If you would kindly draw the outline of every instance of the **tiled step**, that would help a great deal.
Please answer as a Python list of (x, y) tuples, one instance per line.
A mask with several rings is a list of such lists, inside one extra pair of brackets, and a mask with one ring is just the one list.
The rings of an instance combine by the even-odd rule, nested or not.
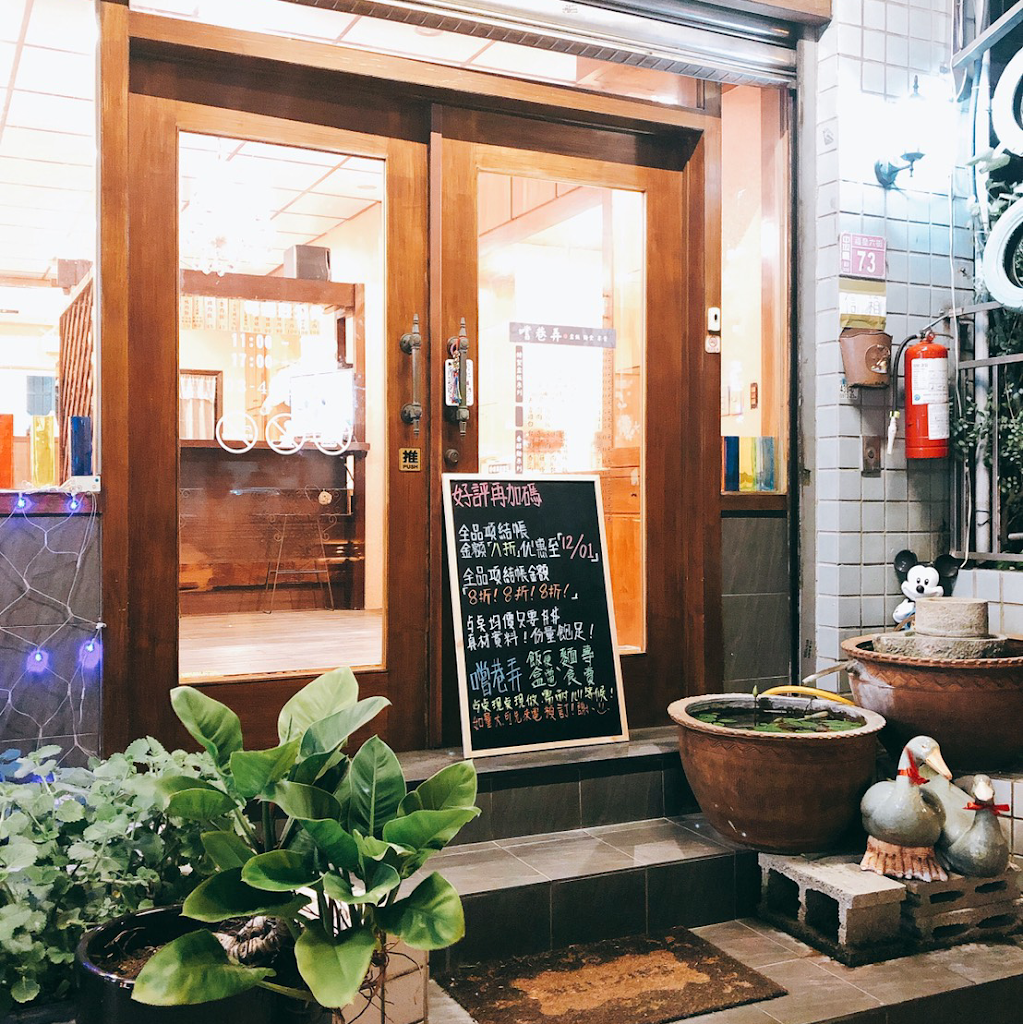
[(613, 824), (471, 844), (446, 850), (431, 859), (426, 869), (440, 871), (462, 895), (466, 919), (466, 938), (450, 949), (434, 953), (431, 963), (438, 969), (496, 958), (537, 952), (581, 942), (660, 931), (678, 925), (694, 927), (752, 914), (759, 897), (759, 872), (756, 855), (729, 842), (712, 829), (702, 816), (696, 814)]
[[(783, 986), (788, 994), (775, 999), (690, 1018), (684, 1024), (952, 1024), (1018, 1024), (1023, 1018), (1023, 948), (1013, 943), (976, 943), (856, 968), (847, 968), (792, 937), (752, 918), (695, 928), (697, 934)], [(433, 982), (429, 992), (430, 1024), (473, 1024), (472, 1018)]]
[[(457, 836), (456, 844), (473, 844), (696, 812), (697, 805), (681, 769), (675, 728), (634, 729), (630, 742), (476, 758), (479, 781), (478, 805), (483, 813)], [(409, 783), (414, 784), (462, 758), (462, 751), (450, 749), (403, 753), (399, 757)]]

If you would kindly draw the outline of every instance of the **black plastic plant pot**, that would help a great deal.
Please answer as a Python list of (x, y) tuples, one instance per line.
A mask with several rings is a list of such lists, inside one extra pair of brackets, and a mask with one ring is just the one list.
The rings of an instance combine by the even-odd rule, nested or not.
[(181, 916), (179, 907), (152, 909), (125, 916), (89, 931), (82, 937), (76, 952), (78, 990), (76, 1024), (228, 1024), (235, 1021), (243, 1024), (277, 1024), (281, 1021), (300, 1019), (288, 1012), (303, 1005), (283, 1006), (294, 1002), (257, 987), (237, 996), (202, 1004), (173, 1007), (150, 1006), (131, 1000), (134, 982), (97, 965), (97, 960), (103, 962), (112, 948), (125, 952), (166, 944), (181, 935), (205, 926), (198, 922)]

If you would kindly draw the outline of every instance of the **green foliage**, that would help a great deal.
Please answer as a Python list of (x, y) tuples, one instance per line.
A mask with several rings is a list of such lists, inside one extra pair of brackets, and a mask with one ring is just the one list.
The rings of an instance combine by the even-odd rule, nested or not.
[(204, 826), (185, 820), (171, 822), (168, 802), (173, 793), (160, 788), (161, 779), (172, 776), (197, 792), (214, 773), (209, 756), (167, 751), (152, 738), (134, 742), (125, 753), (90, 762), (89, 768), (60, 768), (55, 759), (61, 751), (51, 745), (23, 757), (5, 757), (4, 778), (0, 779), (0, 1016), (15, 1002), (54, 1001), (69, 995), (75, 947), (86, 929), (132, 911), (181, 901), (199, 882), (209, 866), (201, 836)]
[[(427, 876), (406, 898), (399, 898), (399, 887), (476, 815), (476, 773), (471, 761), (449, 766), (409, 793), (396, 754), (379, 737), (370, 738), (350, 760), (343, 750), (350, 736), (390, 703), (380, 696), (359, 700), (356, 679), (348, 668), (321, 675), (287, 702), (278, 719), (279, 746), (263, 751), (245, 751), (233, 711), (204, 696), (201, 703), (172, 691), (175, 712), (213, 757), (216, 780), (212, 788), (188, 779), (164, 779), (159, 790), (167, 808), (188, 821), (199, 820), (206, 811), (229, 812), (236, 829), (209, 828), (200, 838), (217, 870), (186, 898), (184, 914), (211, 924), (264, 914), (284, 921), (295, 940), (294, 961), (304, 989), (271, 981), (265, 969), (233, 962), (206, 930), (189, 933), (165, 946), (141, 971), (132, 997), (158, 1006), (209, 1001), (257, 985), (327, 1007), (346, 1006), (385, 959), (388, 932), (423, 951), (445, 947), (464, 935), (464, 916), (457, 892), (436, 873)], [(317, 919), (304, 914), (314, 902)]]

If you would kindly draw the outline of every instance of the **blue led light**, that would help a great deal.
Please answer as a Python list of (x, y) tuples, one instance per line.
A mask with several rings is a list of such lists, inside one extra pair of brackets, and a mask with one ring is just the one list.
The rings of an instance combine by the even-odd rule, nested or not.
[(80, 503), (77, 498), (72, 498), (69, 505), (70, 509), (73, 511), (79, 509)]
[(16, 508), (22, 509), (26, 508), (28, 503), (24, 495), (19, 494), (16, 504)]
[(41, 674), (47, 671), (49, 667), (50, 657), (48, 652), (40, 648), (38, 648), (29, 653), (26, 660), (26, 672), (35, 675)]
[(95, 668), (99, 665), (102, 659), (102, 644), (98, 638), (91, 638), (82, 644), (79, 650), (79, 662), (83, 669), (88, 670)]

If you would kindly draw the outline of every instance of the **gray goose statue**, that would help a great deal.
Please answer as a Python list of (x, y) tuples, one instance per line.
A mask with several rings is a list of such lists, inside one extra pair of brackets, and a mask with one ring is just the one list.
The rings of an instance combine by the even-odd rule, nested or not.
[[(897, 779), (879, 782), (867, 790), (861, 802), (863, 826), (868, 835), (867, 848), (860, 865), (861, 869), (896, 878), (913, 878), (926, 881), (947, 880), (947, 874), (936, 858), (934, 847), (940, 836), (945, 822), (945, 812), (940, 802), (925, 799), (923, 791), (934, 774), (951, 780), (951, 774), (943, 760), (937, 743), (932, 737), (918, 736), (906, 744), (900, 758)], [(930, 769), (925, 776), (922, 768)]]
[(1008, 805), (994, 805), (995, 794), (990, 778), (979, 773), (973, 778), (972, 793), (973, 798), (964, 809), (975, 813), (972, 826), (950, 845), (941, 851), (941, 856), (951, 869), (965, 876), (990, 878), (1002, 874), (1008, 866), (1010, 854), (1009, 847), (998, 820), (998, 816), (1008, 809)]

